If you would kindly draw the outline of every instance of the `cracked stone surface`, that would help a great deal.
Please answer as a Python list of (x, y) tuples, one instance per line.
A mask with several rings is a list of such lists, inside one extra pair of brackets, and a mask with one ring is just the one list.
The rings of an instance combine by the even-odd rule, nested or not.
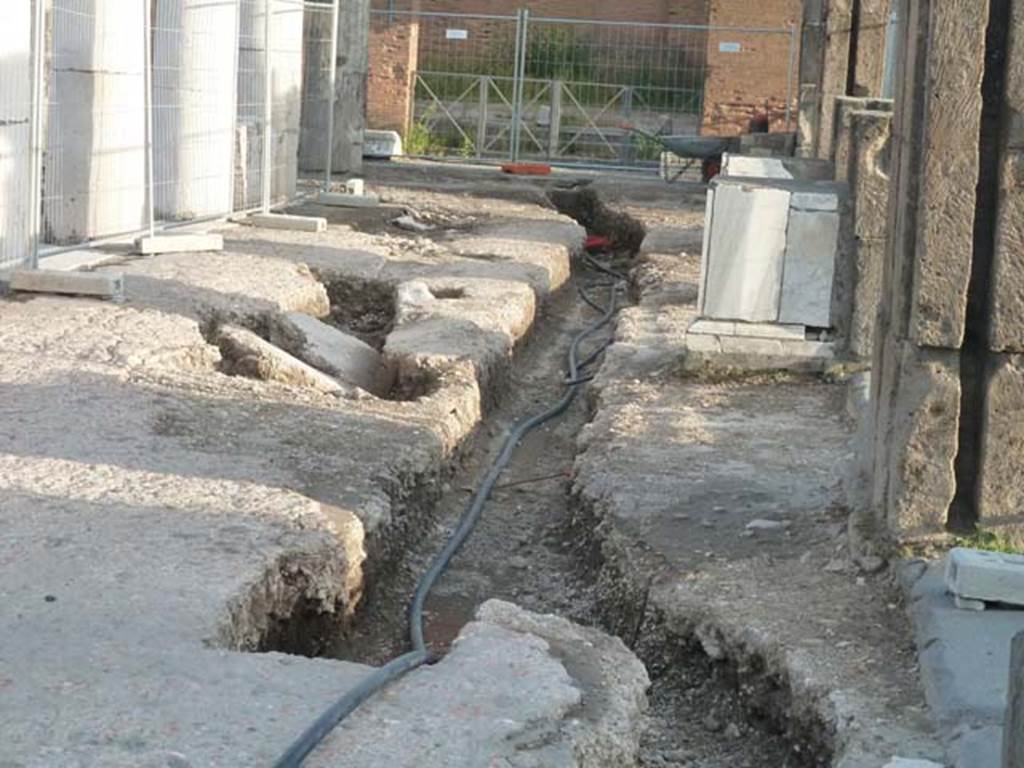
[[(449, 245), (384, 234), (367, 235), (336, 224), (322, 237), (226, 226), (227, 252), (124, 259), (111, 267), (128, 275), (126, 303), (15, 297), (0, 302), (0, 529), (0, 621), (7, 630), (0, 648), (0, 762), (22, 767), (267, 765), (334, 698), (369, 670), (357, 664), (273, 653), (242, 653), (272, 647), (283, 623), (305, 614), (342, 625), (359, 604), (367, 569), (390, 547), (395, 549), (436, 497), (458, 446), (479, 422), (484, 396), (481, 360), (507, 358), (534, 321), (535, 305), (567, 278), (574, 224), (532, 204), (521, 209), (563, 233), (554, 245), (505, 229), (509, 249), (492, 260), (462, 257)], [(506, 765), (604, 765), (608, 755), (628, 755), (647, 677), (628, 651), (566, 624), (496, 606), (467, 631), (456, 655), (395, 687), (360, 715), (384, 724), (399, 764), (422, 765), (436, 739), (465, 746), (463, 766), (476, 765), (474, 751), (507, 756)], [(457, 300), (402, 327), (410, 354), (418, 353), (414, 329), (429, 322), (449, 344), (429, 351), (438, 386), (413, 401), (337, 397), (304, 386), (225, 375), (219, 350), (208, 341), (212, 327), (228, 321), (260, 333), (279, 315), (294, 311), (325, 318), (331, 311), (328, 291), (315, 275), (336, 280), (369, 278), (391, 287), (412, 276), (467, 295), (464, 316)], [(426, 702), (448, 706), (426, 712), (433, 735), (415, 743), (386, 723), (391, 706), (421, 711)], [(328, 745), (320, 764), (351, 765), (348, 755), (377, 748), (342, 732)], [(490, 740), (464, 741), (468, 723), (490, 723)], [(596, 654), (622, 673), (608, 678), (592, 675)], [(459, 705), (461, 692), (474, 693), (479, 708), (469, 713)], [(587, 714), (587, 702), (595, 698), (607, 704)], [(504, 223), (522, 211), (503, 208)]]

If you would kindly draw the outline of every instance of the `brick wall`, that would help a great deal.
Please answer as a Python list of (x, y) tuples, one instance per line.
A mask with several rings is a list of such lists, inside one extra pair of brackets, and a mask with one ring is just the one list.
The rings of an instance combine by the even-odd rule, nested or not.
[[(791, 36), (787, 34), (739, 33), (728, 31), (714, 31), (708, 35), (708, 72), (705, 89), (703, 133), (712, 134), (735, 134), (745, 132), (754, 113), (767, 112), (771, 120), (771, 130), (785, 130), (785, 117), (789, 78)], [(755, 3), (745, 0), (711, 0), (709, 19), (712, 26), (780, 29), (801, 22), (803, 0), (759, 0)], [(794, 83), (791, 103), (795, 126), (796, 87)]]
[(390, 23), (383, 23), (377, 18), (371, 20), (367, 106), (367, 126), (374, 129), (394, 130), (405, 136), (408, 130), (411, 111), (412, 77), (417, 65), (419, 42), (419, 25), (411, 20), (398, 18)]

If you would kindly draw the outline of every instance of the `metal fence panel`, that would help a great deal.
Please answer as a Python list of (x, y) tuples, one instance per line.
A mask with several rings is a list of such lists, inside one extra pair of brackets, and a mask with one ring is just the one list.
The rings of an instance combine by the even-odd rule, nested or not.
[[(382, 44), (376, 55), (392, 57), (397, 65), (403, 64), (403, 44), (415, 49), (407, 56), (413, 67), (406, 149), (409, 154), (434, 157), (540, 159), (555, 163), (658, 168), (663, 146), (650, 136), (742, 132), (754, 113), (767, 112), (774, 128), (789, 127), (797, 38), (789, 28), (743, 28), (532, 17), (525, 9), (514, 16), (458, 15), (412, 11), (374, 11), (374, 31)], [(403, 86), (376, 72), (377, 81), (401, 95)], [(387, 68), (389, 62), (377, 60), (376, 67)], [(378, 110), (394, 120), (393, 110)], [(401, 34), (386, 34), (392, 26)]]
[(240, 5), (238, 48), (237, 111), (234, 160), (235, 176), (233, 200), (235, 211), (251, 210), (261, 206), (263, 194), (264, 158), (268, 82), (265, 14), (267, 10), (267, 0), (241, 0)]
[(324, 173), (324, 188), (329, 189), (333, 155), (335, 106), (337, 87), (338, 0), (307, 1), (305, 7), (301, 130), (299, 148), (299, 171)]
[(270, 0), (272, 21), (271, 26), (270, 64), (271, 80), (271, 167), (270, 205), (277, 206), (288, 202), (295, 197), (297, 186), (297, 160), (299, 148), (302, 105), (303, 59), (303, 44), (305, 4), (302, 0)]
[(32, 48), (32, 3), (28, 0), (9, 0), (3, 24), (0, 24), (0, 65), (4, 73), (0, 80), (0, 270), (31, 262), (33, 243), (33, 170), (34, 162), (32, 141), (33, 137)]

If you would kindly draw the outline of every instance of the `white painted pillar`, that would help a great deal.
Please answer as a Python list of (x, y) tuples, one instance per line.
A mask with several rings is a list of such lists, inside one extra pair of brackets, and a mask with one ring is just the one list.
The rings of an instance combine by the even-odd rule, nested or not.
[(29, 258), (32, 243), (31, 232), (31, 114), (32, 108), (31, 67), (31, 0), (5, 0), (3, 21), (0, 25), (0, 269), (16, 265)]
[(154, 0), (155, 16), (153, 39), (154, 70), (153, 75), (154, 175), (156, 216), (158, 220), (185, 220), (231, 212), (232, 195), (238, 14), (238, 0)]
[(53, 70), (50, 83), (46, 151), (44, 157), (44, 240), (51, 243), (74, 243), (92, 238), (137, 231), (145, 225), (146, 194), (145, 175), (145, 117), (143, 3), (120, 0), (53, 0), (52, 29)]

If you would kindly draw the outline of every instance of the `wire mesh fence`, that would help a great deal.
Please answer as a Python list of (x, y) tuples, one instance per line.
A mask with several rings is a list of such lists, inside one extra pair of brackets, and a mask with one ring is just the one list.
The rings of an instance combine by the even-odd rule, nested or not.
[(238, 4), (233, 0), (166, 0), (155, 4), (152, 22), (152, 80), (151, 113), (152, 126), (154, 215), (157, 221), (188, 221), (226, 215), (232, 211), (234, 160), (237, 45), (223, 45), (224, 40), (236, 40), (238, 24)]
[[(403, 109), (370, 103), (371, 127), (402, 129), (410, 155), (540, 159), (563, 164), (597, 164), (630, 167), (658, 167), (663, 147), (645, 135), (691, 135), (738, 132), (736, 125), (763, 111), (787, 127), (793, 96), (791, 62), (797, 42), (790, 28), (748, 29), (689, 24), (670, 24), (532, 17), (526, 9), (514, 15), (476, 15), (381, 9), (373, 14), (374, 59), (370, 79), (390, 104), (407, 101)], [(412, 73), (405, 84), (400, 79), (407, 68)]]
[(19, 265), (30, 261), (33, 247), (33, 207), (31, 201), (37, 199), (33, 192), (33, 104), (32, 9), (29, 2), (16, 0), (6, 11), (4, 23), (0, 25), (0, 71), (4, 72), (0, 80), (0, 269)]
[(188, 223), (220, 218), (239, 211), (269, 210), (296, 200), (302, 114), (314, 120), (306, 153), (309, 163), (327, 171), (335, 111), (334, 87), (340, 0), (105, 0), (6, 0), (0, 35), (0, 269), (34, 263), (39, 256)]
[(324, 174), (324, 189), (329, 188), (332, 166), (337, 80), (338, 4), (327, 1), (314, 2), (307, 0), (305, 8), (303, 44), (302, 109), (299, 148), (299, 172)]

